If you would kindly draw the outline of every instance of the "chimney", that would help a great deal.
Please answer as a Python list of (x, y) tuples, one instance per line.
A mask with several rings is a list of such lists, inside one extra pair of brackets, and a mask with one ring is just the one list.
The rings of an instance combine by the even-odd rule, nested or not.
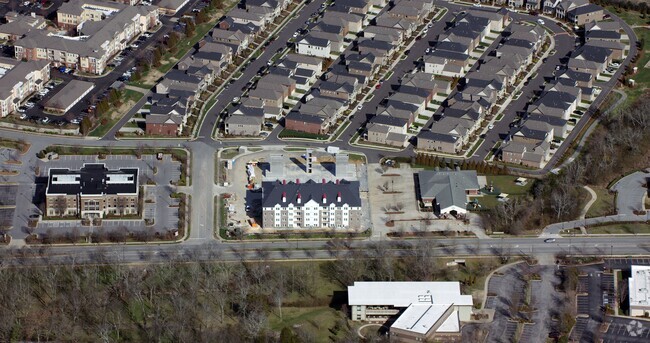
[(336, 183), (338, 186), (339, 182), (339, 179), (336, 179)]
[(283, 179), (282, 182), (283, 185), (286, 185), (286, 180)]
[(300, 184), (300, 179), (297, 178), (296, 180), (296, 184)]
[(286, 192), (282, 192), (282, 202), (285, 203), (286, 203)]
[(325, 178), (322, 179), (322, 184), (325, 184), (326, 182)]
[(296, 201), (299, 205), (301, 202), (301, 194), (299, 193), (297, 193), (297, 199)]
[(324, 192), (322, 198), (322, 203), (325, 204), (326, 204), (327, 200), (326, 194)]
[(337, 195), (337, 202), (341, 202), (341, 192), (338, 192)]

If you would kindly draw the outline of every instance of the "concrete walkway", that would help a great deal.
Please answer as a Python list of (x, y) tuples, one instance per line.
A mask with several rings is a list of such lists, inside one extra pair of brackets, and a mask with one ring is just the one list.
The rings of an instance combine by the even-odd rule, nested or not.
[(620, 222), (645, 222), (650, 220), (650, 213), (641, 215), (625, 214), (620, 214), (608, 216), (582, 219), (552, 224), (545, 227), (539, 237), (542, 238), (556, 238), (560, 237), (560, 233), (562, 230), (579, 228), (585, 226), (608, 224), (614, 224)]
[(585, 217), (588, 211), (593, 204), (597, 199), (597, 195), (590, 187), (586, 185), (582, 187), (589, 192), (591, 197), (591, 198), (585, 206), (581, 212), (579, 219), (585, 219)]

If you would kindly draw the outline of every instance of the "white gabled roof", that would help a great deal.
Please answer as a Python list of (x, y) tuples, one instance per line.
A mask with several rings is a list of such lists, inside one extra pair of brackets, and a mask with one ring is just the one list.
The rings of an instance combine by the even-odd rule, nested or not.
[(355, 282), (353, 286), (348, 286), (348, 301), (349, 305), (364, 305), (368, 306), (375, 305), (390, 305), (396, 307), (407, 307), (412, 304), (437, 304), (472, 305), (472, 295), (461, 295), (459, 282), (456, 281), (452, 282)]
[[(434, 327), (438, 325), (442, 326), (442, 324), (447, 322), (451, 318), (453, 323), (453, 316), (447, 312), (452, 305), (448, 304), (422, 305), (410, 305), (391, 326), (391, 329), (395, 328), (417, 333), (425, 335)], [(455, 321), (458, 322), (458, 317), (456, 313)]]

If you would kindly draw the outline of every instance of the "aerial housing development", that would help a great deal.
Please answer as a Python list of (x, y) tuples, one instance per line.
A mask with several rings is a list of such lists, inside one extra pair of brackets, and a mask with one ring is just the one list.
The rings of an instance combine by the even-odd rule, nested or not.
[(650, 242), (650, 49), (650, 12), (645, 1), (599, 0), (32, 0), (4, 0), (0, 10), (0, 273), (2, 341), (329, 342), (650, 342)]

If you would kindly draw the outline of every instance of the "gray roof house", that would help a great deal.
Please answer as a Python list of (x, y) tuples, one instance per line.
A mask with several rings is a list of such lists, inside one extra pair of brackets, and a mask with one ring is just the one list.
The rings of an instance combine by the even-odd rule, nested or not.
[(461, 171), (420, 171), (418, 174), (418, 185), (420, 198), (426, 207), (432, 207), (436, 213), (443, 215), (450, 214), (450, 215), (463, 214), (467, 213), (467, 204), (471, 195), (478, 195), (480, 188), (477, 175), (475, 170), (467, 170)]
[(226, 134), (230, 135), (241, 136), (259, 136), (261, 128), (263, 121), (263, 116), (234, 115), (231, 115), (226, 118), (224, 122)]

